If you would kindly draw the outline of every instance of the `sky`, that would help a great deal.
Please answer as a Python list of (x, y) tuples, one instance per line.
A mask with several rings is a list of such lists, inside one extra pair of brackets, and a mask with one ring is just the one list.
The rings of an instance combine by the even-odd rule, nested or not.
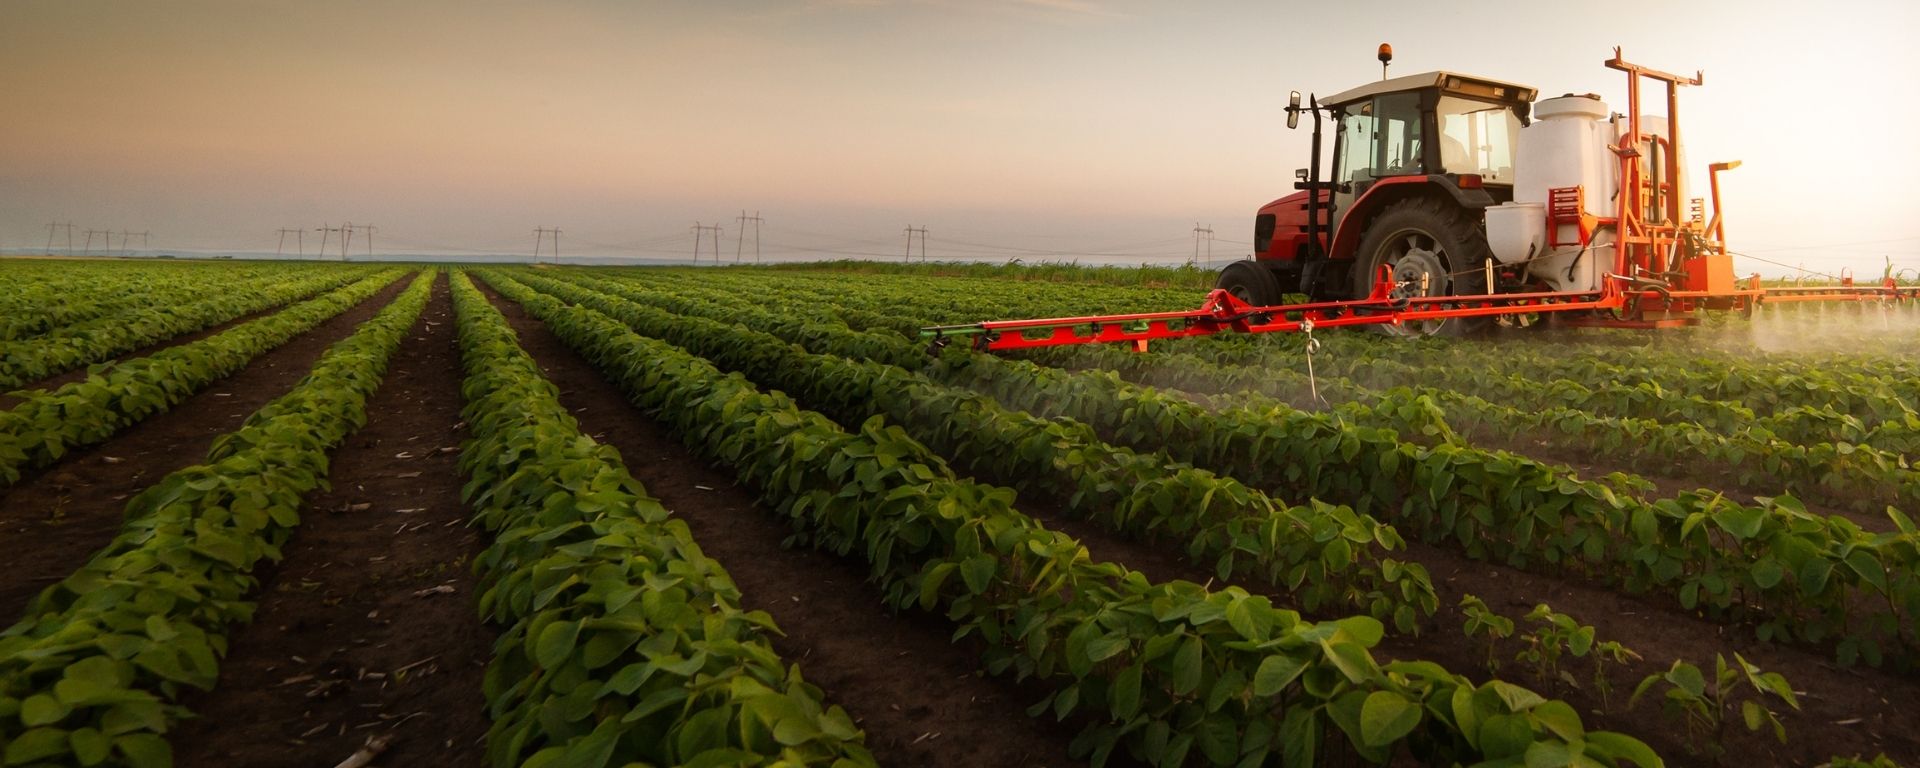
[(1892, 0), (1566, 3), (983, 0), (408, 2), (6, 0), (0, 3), (0, 250), (46, 247), (49, 222), (73, 222), (76, 249), (90, 230), (150, 232), (150, 249), (275, 252), (282, 228), (302, 228), (309, 253), (326, 227), (372, 223), (377, 252), (530, 256), (537, 227), (560, 227), (563, 256), (693, 257), (695, 223), (720, 224), (719, 259), (753, 251), (735, 216), (758, 211), (764, 258), (902, 258), (905, 226), (925, 226), (930, 258), (1177, 262), (1194, 254), (1196, 226), (1212, 227), (1215, 265), (1248, 253), (1255, 209), (1291, 191), (1292, 170), (1307, 165), (1308, 131), (1284, 127), (1287, 91), (1329, 94), (1379, 78), (1374, 46), (1392, 43), (1395, 76), (1442, 68), (1533, 85), (1545, 96), (1593, 91), (1622, 111), (1625, 76), (1601, 65), (1617, 44), (1633, 62), (1681, 74), (1704, 69), (1704, 86), (1682, 91), (1684, 137), (1699, 192), (1709, 161), (1743, 160), (1722, 182), (1730, 247), (1771, 261), (1878, 274), (1883, 257), (1920, 269), (1920, 191), (1903, 171), (1920, 143), (1920, 5)]

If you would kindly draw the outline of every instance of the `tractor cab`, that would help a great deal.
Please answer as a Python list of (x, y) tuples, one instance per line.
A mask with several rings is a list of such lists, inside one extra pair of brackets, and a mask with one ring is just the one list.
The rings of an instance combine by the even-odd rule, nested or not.
[[(1232, 265), (1219, 284), (1254, 304), (1276, 304), (1284, 293), (1304, 293), (1316, 301), (1365, 297), (1378, 266), (1391, 263), (1398, 273), (1421, 281), (1426, 295), (1485, 289), (1462, 284), (1475, 278), (1456, 274), (1479, 266), (1486, 258), (1483, 234), (1477, 233), (1482, 209), (1512, 200), (1515, 142), (1537, 92), (1533, 87), (1451, 72), (1439, 71), (1380, 80), (1304, 105), (1290, 105), (1290, 125), (1301, 111), (1313, 114), (1314, 148), (1311, 166), (1296, 173), (1298, 191), (1262, 207), (1256, 216), (1254, 260)], [(1323, 114), (1334, 126), (1331, 173), (1321, 167)], [(1379, 230), (1381, 221), (1398, 228), (1394, 234)], [(1377, 242), (1364, 243), (1371, 229)]]
[(1377, 82), (1337, 94), (1324, 101), (1338, 125), (1334, 149), (1332, 222), (1334, 231), (1348, 209), (1384, 180), (1423, 179), (1457, 188), (1483, 188), (1497, 204), (1511, 197), (1515, 141), (1535, 92), (1533, 88), (1446, 72), (1430, 72)]

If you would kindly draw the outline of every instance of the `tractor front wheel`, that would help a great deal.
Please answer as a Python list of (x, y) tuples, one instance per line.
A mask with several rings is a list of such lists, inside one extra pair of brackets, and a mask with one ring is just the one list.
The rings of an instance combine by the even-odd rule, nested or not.
[[(1434, 197), (1417, 197), (1393, 203), (1368, 224), (1355, 255), (1354, 296), (1368, 296), (1381, 265), (1391, 265), (1395, 281), (1407, 285), (1398, 295), (1418, 297), (1481, 295), (1487, 291), (1483, 266), (1492, 256), (1481, 226), (1472, 212)], [(1410, 321), (1399, 325), (1373, 325), (1388, 335), (1411, 337), (1435, 335), (1459, 336), (1484, 330), (1490, 325), (1489, 317)]]

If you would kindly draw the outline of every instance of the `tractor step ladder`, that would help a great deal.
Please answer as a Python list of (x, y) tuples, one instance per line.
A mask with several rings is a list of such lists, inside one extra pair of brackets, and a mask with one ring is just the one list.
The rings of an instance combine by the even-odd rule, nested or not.
[[(1580, 246), (1585, 245), (1590, 235), (1584, 212), (1584, 194), (1582, 186), (1550, 188), (1547, 214), (1548, 246), (1554, 248), (1566, 245)], [(1568, 241), (1561, 240), (1561, 226), (1574, 226), (1577, 233), (1574, 240)]]

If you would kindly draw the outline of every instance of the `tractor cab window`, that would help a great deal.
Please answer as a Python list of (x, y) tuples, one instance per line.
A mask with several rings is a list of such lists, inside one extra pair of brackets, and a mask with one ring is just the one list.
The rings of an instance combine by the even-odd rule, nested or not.
[(1425, 172), (1421, 157), (1421, 115), (1418, 92), (1405, 92), (1380, 95), (1370, 101), (1349, 105), (1341, 120), (1340, 131), (1341, 150), (1336, 178), (1341, 182), (1367, 182), (1379, 177), (1421, 174)]
[(1436, 112), (1438, 126), (1441, 164), (1446, 172), (1457, 174), (1480, 174), (1487, 183), (1512, 184), (1514, 141), (1521, 127), (1518, 117), (1509, 106), (1444, 95), (1438, 102)]

